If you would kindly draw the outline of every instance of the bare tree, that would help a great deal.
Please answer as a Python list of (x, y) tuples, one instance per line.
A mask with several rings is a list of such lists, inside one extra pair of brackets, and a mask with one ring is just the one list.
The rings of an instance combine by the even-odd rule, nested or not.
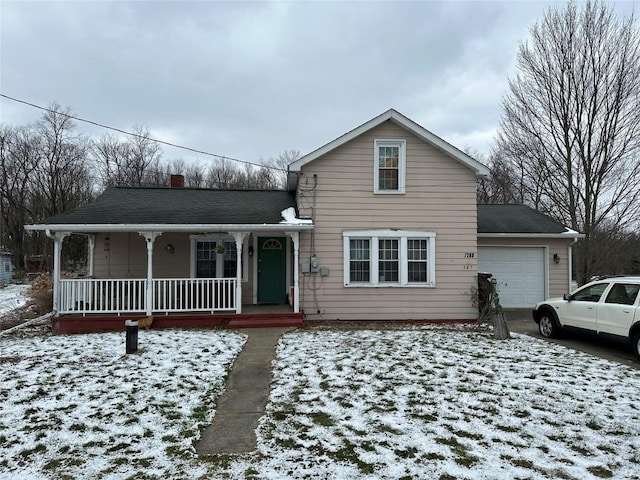
[(25, 251), (23, 226), (33, 218), (33, 212), (29, 209), (33, 205), (32, 198), (31, 176), (38, 164), (37, 139), (30, 128), (13, 128), (3, 125), (0, 129), (0, 175), (2, 179), (0, 183), (0, 221), (2, 225), (0, 239), (0, 244), (10, 250), (13, 254), (14, 265), (18, 272), (24, 272), (26, 251)]
[(640, 36), (632, 17), (621, 18), (615, 14), (612, 5), (589, 1), (579, 6), (572, 2), (561, 8), (549, 8), (542, 20), (531, 27), (531, 40), (521, 45), (518, 52), (518, 73), (509, 81), (509, 90), (502, 102), (503, 114), (498, 134), (498, 151), (514, 171), (523, 172), (521, 190), (525, 201), (546, 212), (585, 234), (586, 238), (576, 250), (576, 264), (579, 281), (584, 281), (596, 271), (597, 232), (618, 228), (635, 220), (640, 212), (640, 68)]
[(54, 103), (48, 111), (44, 113), (40, 121), (35, 124), (35, 129), (38, 140), (40, 158), (31, 178), (34, 184), (34, 198), (43, 214), (47, 216), (55, 215), (89, 201), (92, 197), (93, 183), (89, 171), (88, 155), (89, 147), (89, 140), (77, 132), (75, 124), (71, 118), (69, 109), (63, 109)]
[[(31, 255), (50, 253), (50, 243), (40, 234), (26, 235), (23, 229), (24, 225), (48, 216), (54, 215), (88, 202), (93, 197), (93, 184), (87, 159), (88, 140), (77, 132), (68, 112), (54, 103), (37, 123), (20, 127), (0, 127), (0, 176), (4, 179), (0, 184), (0, 215), (3, 226), (0, 242), (5, 244), (13, 254), (13, 260), (18, 273), (25, 269), (25, 259)], [(81, 257), (82, 252), (74, 252)]]
[(283, 152), (276, 157), (270, 159), (264, 163), (266, 166), (271, 167), (279, 188), (283, 189), (286, 188), (287, 182), (287, 176), (288, 166), (295, 161), (302, 157), (299, 150), (291, 149)]
[[(192, 164), (184, 167), (185, 181), (186, 186), (193, 188), (206, 188), (208, 184), (207, 181), (207, 174), (206, 170), (202, 165), (196, 164)], [(177, 172), (180, 171), (175, 169), (171, 171)]]
[(151, 138), (147, 129), (141, 126), (136, 126), (133, 130), (134, 135), (125, 140), (121, 140), (110, 134), (103, 135), (95, 143), (93, 149), (94, 161), (100, 174), (102, 186), (109, 186), (118, 185), (123, 186), (166, 185), (166, 173), (159, 174), (163, 169), (161, 165), (162, 151), (160, 145)]
[(221, 158), (223, 159), (217, 159), (215, 163), (210, 166), (208, 173), (208, 183), (210, 187), (224, 189), (237, 188), (237, 183), (238, 171), (231, 161)]

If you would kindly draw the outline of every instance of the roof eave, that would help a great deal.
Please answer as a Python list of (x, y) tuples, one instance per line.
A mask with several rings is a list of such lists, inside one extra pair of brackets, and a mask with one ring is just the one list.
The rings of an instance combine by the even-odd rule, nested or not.
[(585, 237), (586, 235), (575, 232), (565, 232), (556, 234), (546, 233), (477, 233), (478, 238), (543, 238), (566, 239), (580, 239)]
[(151, 231), (158, 232), (182, 232), (186, 233), (199, 232), (247, 232), (270, 231), (295, 231), (312, 230), (315, 225), (308, 223), (301, 224), (293, 223), (280, 223), (276, 224), (32, 224), (24, 226), (25, 230), (30, 231), (44, 231), (48, 230), (52, 232), (86, 233), (103, 232), (147, 232)]
[(365, 123), (306, 155), (297, 160), (289, 165), (289, 171), (295, 172), (299, 172), (303, 166), (342, 145), (388, 120), (392, 121), (408, 130), (420, 138), (452, 157), (456, 160), (474, 171), (477, 177), (484, 177), (489, 175), (489, 169), (485, 166), (460, 150), (393, 109), (391, 109)]

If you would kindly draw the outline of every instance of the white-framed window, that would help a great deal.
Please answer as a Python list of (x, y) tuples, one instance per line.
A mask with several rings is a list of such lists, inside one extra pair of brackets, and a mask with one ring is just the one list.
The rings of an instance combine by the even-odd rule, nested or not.
[(354, 287), (360, 286), (431, 287), (435, 286), (435, 232), (392, 230), (371, 230), (367, 231), (343, 231), (344, 279), (344, 285)]
[(391, 194), (404, 194), (405, 188), (406, 141), (394, 139), (376, 139), (374, 142), (374, 193)]
[[(236, 278), (237, 270), (237, 256), (238, 254), (234, 237), (226, 237), (202, 236), (194, 235), (190, 237), (191, 245), (191, 277), (196, 278)], [(247, 259), (247, 241), (244, 241), (241, 263), (242, 273), (242, 281), (247, 281), (247, 274), (248, 270)]]

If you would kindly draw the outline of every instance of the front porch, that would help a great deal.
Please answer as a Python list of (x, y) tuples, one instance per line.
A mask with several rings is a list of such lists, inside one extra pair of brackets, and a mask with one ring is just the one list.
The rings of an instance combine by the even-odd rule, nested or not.
[[(74, 330), (123, 328), (123, 319), (154, 318), (154, 326), (188, 326), (186, 318), (194, 326), (236, 325), (233, 321), (247, 321), (256, 316), (243, 310), (248, 305), (285, 304), (289, 314), (296, 314), (295, 320), (300, 322), (300, 235), (314, 228), (312, 220), (297, 218), (295, 195), (293, 191), (251, 191), (186, 189), (172, 182), (172, 188), (147, 188), (109, 187), (95, 202), (24, 227), (28, 231), (42, 231), (54, 242), (53, 275), (53, 306), (57, 331), (61, 332), (70, 325), (83, 321), (87, 327), (75, 326)], [(87, 265), (85, 278), (67, 278), (62, 272), (62, 252), (64, 240), (70, 235), (83, 235), (87, 240)]]

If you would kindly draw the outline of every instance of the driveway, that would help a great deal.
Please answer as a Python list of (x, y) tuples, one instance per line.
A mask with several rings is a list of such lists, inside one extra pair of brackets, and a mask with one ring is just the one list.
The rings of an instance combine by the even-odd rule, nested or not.
[(640, 369), (640, 363), (633, 354), (630, 348), (625, 342), (621, 341), (620, 342), (607, 338), (600, 337), (594, 334), (575, 332), (553, 339), (546, 339), (540, 335), (537, 324), (532, 320), (531, 310), (508, 310), (505, 311), (509, 328), (511, 332), (525, 334), (593, 355), (601, 358), (618, 362), (636, 369)]

